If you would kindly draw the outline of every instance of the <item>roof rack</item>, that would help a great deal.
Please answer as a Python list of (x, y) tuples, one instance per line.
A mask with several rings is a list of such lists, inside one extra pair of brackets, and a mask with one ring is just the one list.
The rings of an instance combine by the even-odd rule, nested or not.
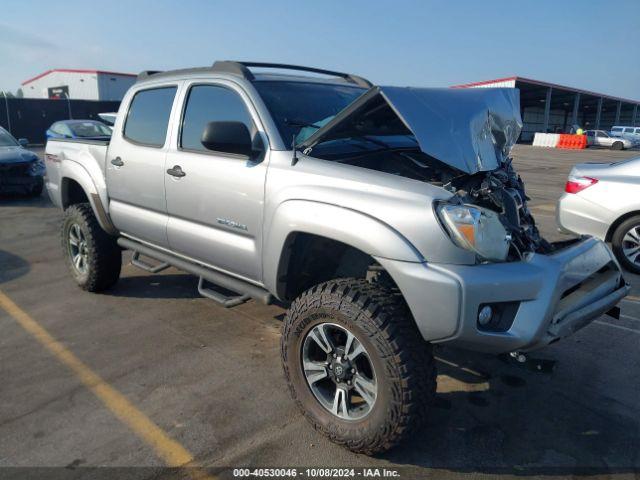
[(163, 71), (153, 70), (148, 70), (140, 72), (137, 76), (137, 81), (148, 78), (149, 76), (154, 75), (159, 73), (163, 73)]
[(211, 68), (212, 71), (229, 73), (240, 76), (252, 82), (255, 78), (248, 67), (279, 69), (301, 71), (315, 73), (342, 78), (351, 83), (367, 88), (371, 87), (372, 83), (365, 79), (355, 75), (334, 71), (294, 65), (273, 63), (255, 62), (216, 61)]

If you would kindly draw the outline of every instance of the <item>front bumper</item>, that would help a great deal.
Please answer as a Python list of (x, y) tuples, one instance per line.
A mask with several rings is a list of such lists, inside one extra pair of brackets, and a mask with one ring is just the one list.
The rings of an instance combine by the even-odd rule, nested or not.
[(24, 162), (26, 163), (6, 164), (0, 164), (0, 191), (5, 192), (20, 191), (29, 190), (43, 182), (44, 169), (39, 166), (34, 170), (34, 166), (33, 162)]
[(13, 192), (22, 192), (31, 190), (43, 182), (43, 176), (6, 177), (0, 176), (0, 192), (6, 193)]
[[(497, 353), (535, 350), (575, 332), (614, 307), (630, 290), (611, 251), (602, 241), (592, 238), (584, 238), (549, 255), (531, 254), (525, 261), (487, 264), (471, 266), (400, 262), (384, 259), (377, 259), (397, 283), (411, 310), (420, 331), (425, 340), (483, 352)], [(479, 309), (485, 304), (514, 306), (504, 331), (484, 331), (477, 323)]]

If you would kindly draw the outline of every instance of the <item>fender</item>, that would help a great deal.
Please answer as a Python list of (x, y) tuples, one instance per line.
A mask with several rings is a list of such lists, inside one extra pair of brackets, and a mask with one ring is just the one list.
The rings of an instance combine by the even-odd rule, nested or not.
[(342, 242), (374, 257), (380, 257), (409, 262), (424, 262), (422, 256), (410, 242), (393, 228), (377, 219), (361, 212), (345, 208), (337, 205), (305, 200), (289, 200), (280, 204), (273, 213), (272, 222), (265, 231), (263, 257), (263, 281), (268, 290), (280, 295), (278, 278), (287, 258), (287, 248), (295, 233), (309, 233)]
[[(106, 186), (102, 179), (100, 190), (96, 185), (94, 179), (83, 165), (75, 161), (66, 158), (62, 163), (60, 171), (61, 195), (62, 205), (66, 204), (67, 192), (67, 184), (66, 179), (73, 180), (79, 184), (87, 196), (98, 222), (103, 230), (112, 235), (117, 235), (118, 232), (112, 223), (105, 208), (106, 200)], [(101, 174), (96, 178), (103, 178)]]

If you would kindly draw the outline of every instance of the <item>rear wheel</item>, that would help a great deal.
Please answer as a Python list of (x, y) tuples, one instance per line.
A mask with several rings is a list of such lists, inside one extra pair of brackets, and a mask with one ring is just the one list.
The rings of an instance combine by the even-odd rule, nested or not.
[(371, 454), (388, 450), (404, 438), (425, 419), (436, 390), (436, 372), (430, 345), (423, 341), (401, 296), (394, 291), (361, 279), (341, 279), (327, 282), (311, 288), (295, 300), (287, 313), (281, 344), (284, 371), (293, 398), (305, 416), (315, 428), (336, 443), (343, 445), (355, 452)]
[(622, 150), (624, 149), (624, 145), (623, 142), (617, 141), (613, 143), (611, 147), (612, 150)]
[(612, 249), (618, 260), (624, 268), (632, 272), (640, 274), (640, 214), (626, 220), (617, 227), (612, 237)]
[(106, 289), (116, 283), (120, 274), (122, 258), (121, 251), (116, 242), (115, 238), (107, 234), (99, 225), (91, 207), (88, 203), (71, 205), (65, 212), (62, 228), (62, 246), (67, 265), (75, 281), (82, 289), (92, 292), (96, 292)]

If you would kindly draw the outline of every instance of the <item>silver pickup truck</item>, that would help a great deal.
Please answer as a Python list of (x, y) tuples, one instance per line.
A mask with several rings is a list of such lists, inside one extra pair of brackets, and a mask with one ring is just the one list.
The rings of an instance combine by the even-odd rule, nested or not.
[(521, 130), (517, 89), (430, 89), (375, 86), (355, 75), (295, 66), (224, 61), (205, 68), (166, 72), (143, 72), (122, 101), (110, 142), (49, 140), (46, 149), (46, 185), (53, 202), (65, 211), (61, 242), (72, 275), (80, 287), (91, 292), (107, 289), (119, 279), (122, 249), (132, 250), (132, 264), (152, 272), (173, 266), (198, 276), (200, 293), (230, 308), (251, 298), (288, 305), (281, 345), (284, 372), (293, 398), (314, 427), (334, 441), (358, 452), (375, 453), (392, 447), (425, 419), (437, 386), (432, 344), (443, 344), (492, 353), (532, 351), (571, 334), (605, 312), (616, 315), (616, 303), (629, 292), (615, 258), (602, 241), (587, 237), (554, 245), (541, 238), (528, 208), (524, 186), (508, 155)]

